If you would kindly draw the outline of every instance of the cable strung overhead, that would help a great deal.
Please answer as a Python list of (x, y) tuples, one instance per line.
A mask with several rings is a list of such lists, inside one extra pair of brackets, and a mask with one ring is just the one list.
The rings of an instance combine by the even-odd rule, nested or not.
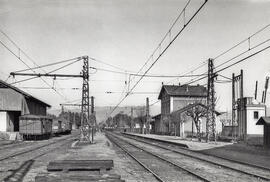
[[(14, 56), (34, 73), (36, 73), (35, 70), (34, 70), (22, 59), (21, 54), (22, 54), (36, 66), (38, 66), (36, 62), (24, 51), (5, 33), (0, 29), (0, 32), (15, 46), (18, 52), (18, 54), (11, 50), (4, 42), (0, 40), (0, 42), (3, 46), (4, 47)], [(60, 96), (66, 100), (67, 100), (65, 96), (63, 95), (49, 84), (47, 81), (42, 78), (40, 78), (46, 85), (52, 88), (52, 90), (53, 90)]]
[[(157, 62), (163, 55), (168, 49), (172, 44), (186, 28), (195, 17), (197, 15), (207, 2), (207, 0), (205, 0), (190, 18), (186, 21), (186, 16), (185, 18), (186, 10), (190, 2), (190, 0), (189, 0), (185, 7), (183, 9), (180, 14), (174, 22), (172, 26), (170, 27), (168, 35), (171, 37), (171, 33), (170, 35), (172, 29), (181, 16), (183, 16), (184, 24), (183, 22), (183, 27), (178, 32), (169, 42), (162, 51), (160, 51), (159, 55), (143, 74), (140, 78), (127, 93), (120, 101), (112, 110), (110, 114), (111, 115), (120, 104), (126, 99), (139, 83), (145, 76), (149, 71)], [(158, 47), (154, 52), (155, 54), (155, 51), (161, 48), (161, 44), (165, 39), (164, 37), (161, 42), (158, 46)], [(150, 59), (153, 58), (153, 53), (150, 57)], [(150, 61), (148, 60), (147, 60), (145, 65)], [(164, 36), (167, 37), (167, 34)], [(139, 71), (138, 74), (140, 71), (139, 69)]]
[(206, 75), (208, 74), (192, 75), (161, 75), (147, 74), (143, 75), (145, 74), (140, 74), (129, 72), (123, 72), (111, 70), (100, 68), (92, 67), (88, 67), (95, 70), (98, 70), (108, 72), (119, 74), (127, 75), (136, 76), (152, 77), (172, 78), (173, 77), (181, 78), (179, 77), (193, 77)]
[[(227, 59), (225, 60), (215, 67), (216, 68), (218, 68), (240, 57), (249, 52), (264, 45), (269, 42), (270, 42), (270, 40), (269, 38), (262, 41), (253, 46), (251, 46), (252, 38), (255, 38), (253, 37), (258, 36), (266, 30), (270, 28), (270, 24), (267, 24), (267, 25), (263, 27), (257, 31), (241, 41), (237, 43), (228, 49), (224, 51), (218, 55), (214, 58), (215, 63), (216, 62), (220, 61), (218, 59), (234, 50), (239, 47), (243, 45), (243, 44), (247, 44), (247, 49), (238, 54), (227, 60)], [(194, 78), (184, 84), (191, 84), (199, 81), (203, 79), (207, 78), (207, 76), (199, 76), (196, 78)], [(251, 57), (267, 49), (262, 48), (263, 50), (261, 51), (261, 50), (254, 54), (254, 55), (248, 56), (248, 58)], [(220, 72), (224, 70), (223, 68), (217, 72)], [(207, 72), (205, 72), (201, 74), (207, 74)], [(233, 62), (232, 66), (235, 65)], [(243, 61), (246, 60), (245, 58)], [(228, 68), (231, 67), (230, 65)], [(242, 62), (241, 60), (240, 62)], [(238, 65), (238, 62), (237, 63)]]

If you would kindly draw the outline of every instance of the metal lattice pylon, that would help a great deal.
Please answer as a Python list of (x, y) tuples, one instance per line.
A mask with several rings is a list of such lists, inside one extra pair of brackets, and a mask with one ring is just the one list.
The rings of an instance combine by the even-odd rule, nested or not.
[(216, 76), (216, 75), (214, 72), (214, 70), (213, 59), (209, 59), (208, 62), (208, 75), (207, 94), (207, 112), (206, 131), (206, 139), (207, 141), (212, 140), (216, 141), (216, 131), (215, 112), (215, 97), (214, 80)]
[(89, 110), (89, 69), (88, 60), (88, 56), (84, 56), (83, 59), (83, 63), (84, 63), (82, 72), (83, 78), (82, 95), (81, 114), (81, 140), (90, 140), (90, 136), (89, 133), (90, 129), (89, 118), (90, 117)]

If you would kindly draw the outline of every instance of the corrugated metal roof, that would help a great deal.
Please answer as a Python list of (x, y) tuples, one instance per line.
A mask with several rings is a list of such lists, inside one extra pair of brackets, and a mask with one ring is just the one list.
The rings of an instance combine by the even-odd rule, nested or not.
[(160, 92), (158, 99), (161, 99), (161, 95), (163, 91), (166, 91), (168, 95), (172, 96), (185, 97), (207, 97), (207, 91), (206, 87), (205, 87), (201, 85), (195, 85), (197, 86), (189, 85), (184, 85), (180, 86), (174, 85), (163, 85)]
[(270, 117), (259, 117), (261, 118), (257, 121), (256, 125), (266, 125), (264, 124), (269, 125), (270, 125)]
[(50, 105), (42, 101), (27, 93), (18, 88), (11, 85), (7, 83), (2, 80), (0, 80), (0, 84), (3, 89), (3, 87), (5, 88), (9, 88), (15, 90), (15, 91), (20, 93), (26, 97), (32, 99), (45, 105), (48, 107), (52, 107)]

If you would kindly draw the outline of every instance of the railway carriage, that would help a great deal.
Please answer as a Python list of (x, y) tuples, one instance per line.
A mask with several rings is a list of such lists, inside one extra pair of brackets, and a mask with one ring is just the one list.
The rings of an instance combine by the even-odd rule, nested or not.
[(52, 120), (51, 118), (47, 116), (33, 115), (24, 115), (19, 117), (19, 133), (24, 137), (22, 138), (28, 140), (26, 139), (34, 140), (41, 139), (50, 138), (52, 134)]
[(72, 129), (72, 123), (68, 120), (62, 117), (60, 117), (58, 118), (53, 120), (53, 133), (55, 136), (60, 135), (70, 134)]
[(62, 134), (63, 131), (62, 126), (62, 121), (57, 119), (53, 119), (52, 127), (52, 131), (55, 136), (57, 136), (61, 134)]
[(72, 129), (72, 123), (68, 120), (64, 118), (59, 118), (60, 122), (61, 120), (62, 126), (62, 134), (70, 134)]

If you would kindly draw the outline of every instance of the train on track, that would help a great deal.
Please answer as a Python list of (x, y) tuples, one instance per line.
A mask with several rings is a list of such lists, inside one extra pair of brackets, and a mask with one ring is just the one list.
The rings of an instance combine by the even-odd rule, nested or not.
[(19, 132), (23, 139), (26, 140), (34, 140), (47, 139), (53, 136), (63, 135), (66, 134), (70, 134), (72, 129), (72, 125), (69, 121), (64, 118), (61, 118), (53, 119), (47, 116), (33, 115), (24, 115), (19, 117)]

